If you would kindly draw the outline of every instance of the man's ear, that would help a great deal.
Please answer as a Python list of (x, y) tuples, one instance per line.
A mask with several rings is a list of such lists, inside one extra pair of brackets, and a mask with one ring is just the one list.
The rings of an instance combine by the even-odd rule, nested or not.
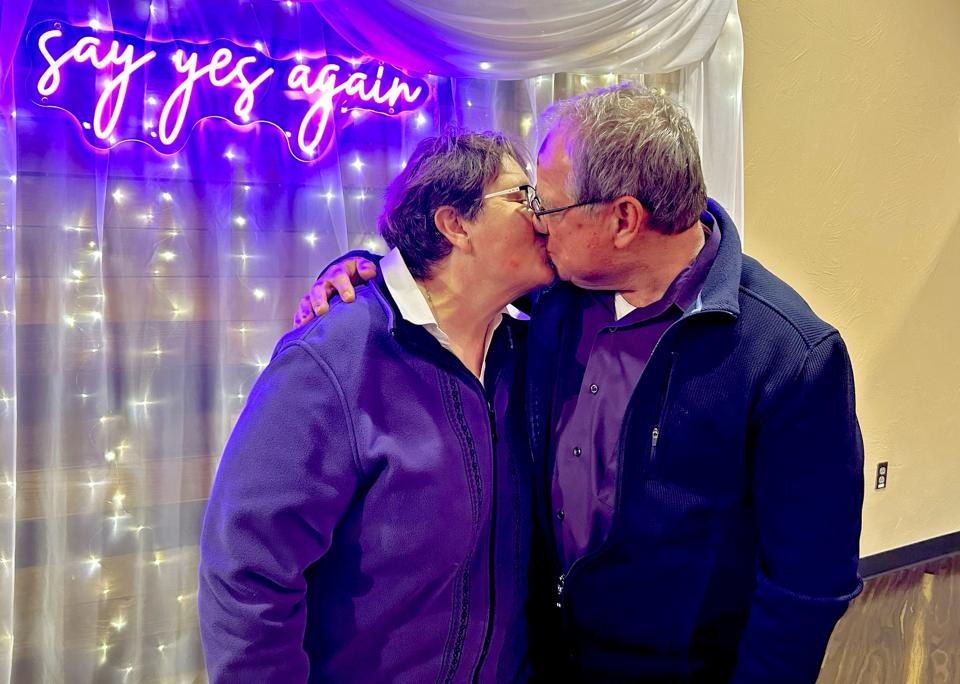
[(452, 207), (447, 204), (438, 208), (434, 214), (435, 225), (440, 233), (454, 246), (467, 253), (471, 252), (472, 246), (470, 242), (469, 227), (464, 222), (459, 213)]
[(614, 247), (622, 249), (631, 244), (645, 225), (647, 217), (647, 211), (635, 197), (627, 195), (616, 199), (612, 202), (613, 216), (615, 220), (614, 230)]

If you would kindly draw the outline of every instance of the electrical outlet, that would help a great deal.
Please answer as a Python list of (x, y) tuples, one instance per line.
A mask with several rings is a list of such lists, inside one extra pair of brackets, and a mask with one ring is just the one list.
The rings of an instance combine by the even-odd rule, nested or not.
[(877, 466), (877, 471), (876, 475), (875, 488), (878, 490), (885, 489), (888, 481), (888, 462), (880, 462)]

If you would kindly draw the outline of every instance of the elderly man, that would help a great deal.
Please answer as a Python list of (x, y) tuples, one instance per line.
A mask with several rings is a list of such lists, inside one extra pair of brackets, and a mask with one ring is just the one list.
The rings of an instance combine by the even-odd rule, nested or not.
[[(815, 682), (831, 630), (861, 586), (857, 571), (862, 492), (862, 442), (855, 414), (852, 372), (846, 348), (837, 330), (818, 318), (796, 292), (742, 252), (736, 227), (721, 207), (707, 198), (695, 135), (684, 112), (667, 98), (634, 86), (598, 91), (556, 104), (548, 113), (553, 125), (540, 150), (535, 210), (560, 282), (541, 294), (532, 315), (528, 368), (528, 419), (535, 466), (540, 547), (531, 576), (531, 641), (540, 647), (539, 675), (544, 681), (743, 682)], [(300, 318), (324, 310), (326, 294), (334, 287), (349, 296), (350, 287), (342, 273), (316, 285), (301, 306)]]

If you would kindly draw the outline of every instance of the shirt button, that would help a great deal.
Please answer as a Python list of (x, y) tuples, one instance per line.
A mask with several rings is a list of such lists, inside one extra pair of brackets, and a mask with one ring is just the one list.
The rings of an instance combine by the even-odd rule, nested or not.
[(565, 517), (565, 513), (562, 509), (557, 511), (556, 516), (559, 521), (563, 521)]
[(582, 451), (580, 447), (574, 447), (573, 450), (573, 455), (576, 457), (580, 457), (582, 453)]
[(591, 384), (590, 386), (590, 390), (591, 394), (597, 394), (599, 390), (599, 388), (597, 384)]

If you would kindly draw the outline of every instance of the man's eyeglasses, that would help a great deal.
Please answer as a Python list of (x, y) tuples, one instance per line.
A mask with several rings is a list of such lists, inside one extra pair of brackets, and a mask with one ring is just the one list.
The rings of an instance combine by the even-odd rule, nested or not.
[(603, 200), (588, 200), (556, 208), (544, 209), (541, 201), (534, 186), (527, 184), (521, 185), (484, 195), (484, 199), (517, 193), (523, 193), (525, 202), (527, 206), (535, 215), (538, 219), (546, 215), (558, 213), (570, 209), (578, 207), (601, 202)]
[[(544, 216), (561, 212), (570, 209), (582, 206), (603, 202), (603, 200), (588, 200), (556, 208), (546, 209), (533, 210), (538, 219)], [(540, 204), (538, 198), (538, 205)]]

